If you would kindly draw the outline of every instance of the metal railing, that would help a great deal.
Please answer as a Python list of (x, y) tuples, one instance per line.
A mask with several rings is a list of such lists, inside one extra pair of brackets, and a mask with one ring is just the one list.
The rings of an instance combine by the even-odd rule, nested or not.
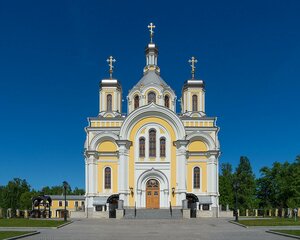
[(172, 208), (171, 201), (169, 202), (170, 204), (170, 214), (172, 218)]

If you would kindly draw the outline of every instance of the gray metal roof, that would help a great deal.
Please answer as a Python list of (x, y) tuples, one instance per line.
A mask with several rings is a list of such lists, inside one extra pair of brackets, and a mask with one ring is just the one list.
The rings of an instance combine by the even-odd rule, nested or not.
[(145, 74), (137, 84), (136, 86), (143, 85), (156, 84), (161, 85), (168, 86), (166, 82), (153, 70), (150, 70), (145, 73)]
[(95, 206), (100, 205), (106, 205), (107, 201), (107, 198), (108, 200), (109, 196), (98, 196), (100, 197), (95, 197), (93, 201), (93, 205)]
[[(83, 195), (67, 195), (66, 198), (68, 200), (78, 200), (82, 201), (85, 200), (85, 196)], [(50, 196), (52, 200), (64, 200), (64, 195), (48, 195)]]
[(205, 196), (197, 195), (199, 202), (199, 204), (212, 204), (212, 200), (210, 196)]

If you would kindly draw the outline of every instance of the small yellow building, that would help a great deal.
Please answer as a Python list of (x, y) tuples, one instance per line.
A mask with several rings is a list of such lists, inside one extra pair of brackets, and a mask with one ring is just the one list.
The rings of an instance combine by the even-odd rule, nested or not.
[[(72, 212), (84, 212), (85, 210), (85, 196), (79, 195), (67, 195), (66, 198), (66, 209), (69, 217), (71, 216)], [(50, 195), (51, 200), (52, 200), (50, 208), (51, 208), (51, 218), (64, 218), (65, 200), (64, 195)]]
[[(197, 61), (193, 56), (189, 61), (192, 68), (192, 77), (184, 82), (180, 101), (181, 107), (180, 113), (176, 112), (177, 97), (171, 87), (162, 79), (158, 65), (158, 47), (153, 41), (153, 32), (151, 27), (151, 41), (145, 48), (146, 64), (143, 70), (143, 77), (132, 87), (127, 96), (127, 114), (122, 114), (122, 89), (120, 81), (112, 77), (114, 60), (111, 56), (108, 61), (110, 68), (110, 78), (101, 80), (99, 92), (99, 112), (97, 117), (88, 118), (88, 125), (85, 129), (86, 133), (85, 145), (86, 207), (89, 218), (95, 216), (100, 211), (106, 211), (106, 207), (115, 208), (118, 200), (122, 200), (124, 208), (170, 208), (182, 208), (184, 200), (188, 200), (188, 206), (203, 211), (207, 211), (207, 216), (217, 216), (219, 203), (218, 178), (218, 160), (220, 153), (218, 137), (219, 129), (216, 124), (216, 117), (208, 117), (205, 112), (205, 88), (204, 81), (195, 79), (195, 65)], [(173, 83), (174, 79), (168, 80)]]

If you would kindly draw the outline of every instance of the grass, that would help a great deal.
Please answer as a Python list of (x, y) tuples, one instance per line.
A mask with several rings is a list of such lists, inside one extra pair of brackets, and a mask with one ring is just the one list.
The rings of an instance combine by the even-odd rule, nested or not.
[(272, 231), (282, 233), (293, 235), (298, 236), (300, 236), (300, 230), (270, 230)]
[(64, 221), (60, 220), (44, 220), (20, 219), (15, 219), (11, 218), (13, 219), (0, 219), (0, 227), (56, 227), (64, 223)]
[(22, 235), (29, 233), (30, 233), (32, 232), (24, 231), (0, 231), (0, 240), (12, 237), (14, 237)]
[(242, 220), (237, 221), (241, 224), (248, 226), (300, 226), (300, 222), (299, 220), (295, 221), (294, 218), (274, 218), (270, 219), (260, 219)]

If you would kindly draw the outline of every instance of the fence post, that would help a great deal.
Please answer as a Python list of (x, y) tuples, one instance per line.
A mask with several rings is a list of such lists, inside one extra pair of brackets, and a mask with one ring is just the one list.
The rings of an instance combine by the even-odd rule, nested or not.
[(258, 209), (253, 210), (255, 211), (255, 217), (259, 216), (258, 215)]
[(250, 210), (246, 209), (246, 217), (250, 216), (249, 215), (249, 211)]
[(20, 216), (20, 210), (18, 209), (16, 209), (16, 217), (19, 218)]
[(278, 217), (278, 209), (276, 207), (275, 212), (275, 217)]

